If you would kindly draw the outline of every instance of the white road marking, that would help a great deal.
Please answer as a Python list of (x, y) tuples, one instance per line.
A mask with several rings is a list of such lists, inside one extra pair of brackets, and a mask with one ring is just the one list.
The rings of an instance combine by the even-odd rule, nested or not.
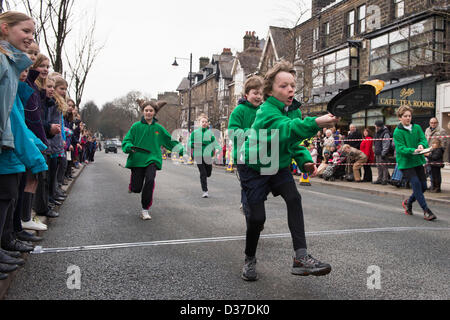
[[(128, 243), (121, 244), (99, 245), (61, 248), (48, 248), (36, 247), (32, 254), (63, 253), (102, 250), (147, 247), (189, 244), (214, 243), (220, 242), (239, 241), (244, 241), (246, 236), (231, 236), (229, 237), (203, 238), (195, 239), (172, 240), (148, 242)], [(392, 232), (431, 231), (429, 232), (445, 231), (449, 232), (450, 228), (413, 227), (391, 227), (387, 228), (355, 229), (307, 232), (305, 236), (316, 236), (339, 235), (370, 233)], [(284, 234), (261, 235), (261, 239), (283, 239), (292, 237), (289, 232)]]

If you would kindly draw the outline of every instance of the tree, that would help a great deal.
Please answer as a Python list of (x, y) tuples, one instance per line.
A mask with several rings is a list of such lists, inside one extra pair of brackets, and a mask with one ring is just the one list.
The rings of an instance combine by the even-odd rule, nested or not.
[(84, 90), (89, 73), (97, 57), (103, 48), (103, 45), (98, 45), (95, 40), (96, 19), (94, 17), (93, 21), (86, 32), (80, 36), (80, 38), (73, 51), (74, 53), (74, 57), (69, 57), (66, 49), (66, 59), (69, 67), (70, 73), (69, 87), (74, 91), (76, 105), (80, 105), (81, 103)]
[(98, 129), (98, 125), (100, 113), (100, 111), (96, 104), (92, 101), (88, 102), (88, 104), (87, 102), (81, 110), (81, 117), (89, 130), (96, 132)]

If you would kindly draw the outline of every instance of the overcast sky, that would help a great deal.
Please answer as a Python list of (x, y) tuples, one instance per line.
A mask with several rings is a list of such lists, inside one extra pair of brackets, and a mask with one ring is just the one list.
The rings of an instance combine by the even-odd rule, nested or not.
[[(292, 26), (299, 13), (299, 2), (304, 1), (306, 7), (310, 5), (311, 0), (233, 0), (221, 1), (199, 0), (167, 0), (159, 1), (131, 0), (124, 1), (114, 0), (76, 0), (75, 5), (95, 10), (97, 17), (97, 28), (96, 37), (99, 42), (106, 42), (105, 47), (97, 59), (88, 79), (82, 105), (91, 99), (101, 108), (104, 104), (133, 90), (141, 91), (155, 98), (158, 93), (176, 90), (183, 77), (186, 77), (189, 71), (189, 60), (178, 60), (180, 67), (171, 67), (175, 57), (189, 58), (191, 51), (193, 55), (193, 71), (198, 71), (200, 57), (205, 56), (210, 58), (214, 54), (222, 52), (223, 48), (231, 48), (234, 55), (238, 51), (242, 51), (244, 35), (246, 31), (255, 31), (259, 38), (267, 38), (269, 25), (284, 26)], [(78, 26), (74, 25), (74, 32)]]

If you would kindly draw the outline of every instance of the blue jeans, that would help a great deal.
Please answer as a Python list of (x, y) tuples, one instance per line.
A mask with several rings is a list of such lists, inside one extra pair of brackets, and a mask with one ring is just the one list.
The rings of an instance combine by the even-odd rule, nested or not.
[(408, 179), (410, 183), (413, 190), (413, 193), (408, 201), (409, 205), (413, 203), (417, 200), (424, 211), (425, 210), (429, 209), (424, 196), (424, 193), (427, 189), (427, 181), (424, 166), (419, 167), (412, 168), (410, 169), (402, 170), (404, 177)]

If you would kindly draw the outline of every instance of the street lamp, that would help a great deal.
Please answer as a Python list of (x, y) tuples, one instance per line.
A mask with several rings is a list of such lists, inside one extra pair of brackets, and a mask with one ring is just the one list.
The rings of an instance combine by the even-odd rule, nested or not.
[(189, 135), (191, 132), (191, 117), (192, 97), (192, 52), (190, 55), (190, 59), (186, 58), (175, 57), (175, 60), (172, 66), (177, 67), (179, 66), (177, 59), (184, 60), (189, 60), (190, 62), (190, 70), (188, 78), (189, 80), (189, 98), (188, 117), (188, 127)]

